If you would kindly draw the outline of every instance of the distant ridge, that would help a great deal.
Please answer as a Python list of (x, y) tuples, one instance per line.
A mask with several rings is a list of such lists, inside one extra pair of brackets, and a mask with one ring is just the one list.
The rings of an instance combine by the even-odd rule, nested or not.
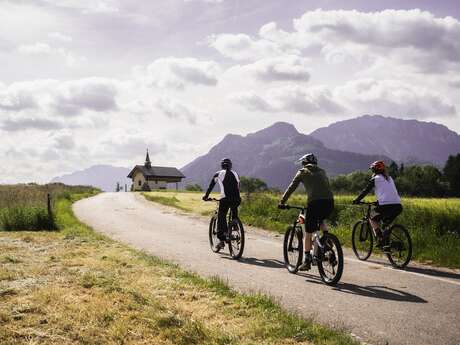
[(336, 122), (326, 127), (320, 128), (312, 132), (311, 136), (322, 141), (329, 149), (338, 149), (365, 154), (373, 154), (377, 153), (391, 157), (399, 162), (428, 163), (443, 165), (450, 154), (460, 153), (460, 136), (455, 132), (440, 124), (415, 120), (407, 120), (377, 115), (365, 115), (354, 119)]
[(206, 154), (192, 161), (181, 169), (187, 177), (185, 183), (197, 183), (203, 186), (207, 185), (213, 172), (219, 169), (219, 162), (224, 157), (232, 158), (236, 170), (242, 175), (258, 177), (266, 181), (269, 186), (282, 188), (286, 187), (299, 167), (295, 162), (300, 156), (308, 152), (314, 152), (319, 158), (319, 163), (331, 176), (368, 168), (370, 162), (379, 158), (390, 160), (387, 156), (375, 155), (366, 155), (329, 149), (324, 146), (322, 142), (312, 136), (299, 133), (293, 125), (285, 122), (277, 122), (271, 126), (245, 136), (229, 134), (225, 136), (221, 142), (216, 145)]
[(86, 169), (78, 171), (58, 177), (53, 178), (51, 182), (60, 182), (69, 185), (89, 185), (100, 188), (104, 191), (115, 191), (115, 190), (118, 181), (124, 189), (124, 184), (127, 184), (128, 190), (129, 190), (132, 181), (126, 177), (130, 173), (130, 169), (122, 167), (116, 167), (109, 165), (96, 165)]

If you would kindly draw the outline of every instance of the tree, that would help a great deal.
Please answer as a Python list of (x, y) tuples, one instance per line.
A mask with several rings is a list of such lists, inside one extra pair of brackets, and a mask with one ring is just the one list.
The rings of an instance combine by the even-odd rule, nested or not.
[(190, 191), (195, 191), (200, 192), (198, 191), (203, 191), (202, 187), (198, 184), (188, 184), (185, 188), (185, 190)]
[(143, 191), (151, 191), (151, 189), (148, 183), (146, 182), (148, 181), (145, 181), (142, 186), (141, 189)]
[(393, 161), (392, 161), (388, 168), (388, 174), (394, 179), (396, 179), (400, 174), (400, 172), (397, 164)]
[(443, 176), (448, 184), (448, 188), (450, 196), (460, 196), (460, 154), (454, 155), (450, 155), (444, 167), (443, 172)]
[(267, 184), (262, 180), (258, 178), (241, 176), (240, 181), (240, 190), (245, 193), (246, 193), (246, 198), (248, 199), (250, 198), (250, 194), (257, 192), (266, 191), (268, 188)]

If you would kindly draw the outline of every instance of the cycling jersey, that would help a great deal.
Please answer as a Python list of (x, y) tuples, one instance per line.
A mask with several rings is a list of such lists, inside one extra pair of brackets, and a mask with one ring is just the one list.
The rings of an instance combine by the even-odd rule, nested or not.
[(401, 204), (401, 200), (396, 188), (395, 184), (391, 176), (388, 176), (388, 180), (384, 175), (380, 174), (375, 174), (369, 181), (366, 187), (357, 198), (356, 200), (359, 201), (365, 197), (374, 187), (375, 191), (375, 194), (379, 205)]
[(332, 192), (330, 188), (329, 181), (324, 170), (320, 168), (314, 164), (307, 164), (306, 166), (298, 171), (293, 180), (285, 192), (281, 200), (281, 203), (285, 203), (289, 199), (290, 195), (294, 192), (300, 183), (302, 182), (306, 190), (308, 198), (308, 204), (316, 200), (333, 200), (333, 196)]
[(234, 171), (224, 169), (217, 172), (213, 177), (211, 181), (205, 196), (208, 197), (215, 185), (218, 184), (220, 189), (220, 198), (223, 199), (225, 198), (229, 200), (240, 200), (240, 196), (239, 185), (240, 182), (238, 174)]

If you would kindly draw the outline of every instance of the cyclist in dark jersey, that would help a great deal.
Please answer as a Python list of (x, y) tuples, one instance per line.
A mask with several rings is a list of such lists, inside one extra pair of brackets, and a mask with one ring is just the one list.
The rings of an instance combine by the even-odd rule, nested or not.
[(311, 242), (312, 233), (319, 230), (320, 228), (324, 231), (328, 230), (324, 220), (331, 214), (334, 209), (334, 201), (332, 192), (330, 188), (329, 181), (324, 170), (318, 167), (316, 157), (310, 152), (299, 159), (303, 166), (296, 174), (280, 201), (280, 205), (284, 205), (301, 182), (304, 185), (308, 198), (306, 211), (305, 226), (306, 233), (304, 251), (305, 249), (304, 262), (300, 267), (301, 270), (310, 270), (312, 261), (310, 251), (312, 247)]
[(222, 170), (216, 172), (212, 179), (206, 192), (202, 199), (205, 201), (209, 199), (209, 195), (217, 183), (220, 189), (220, 200), (218, 213), (217, 236), (220, 242), (217, 246), (221, 248), (225, 246), (225, 238), (228, 229), (226, 216), (230, 208), (235, 218), (238, 216), (238, 207), (241, 203), (240, 190), (239, 186), (240, 182), (238, 174), (232, 170), (232, 163), (230, 159), (224, 158), (221, 162), (221, 166)]

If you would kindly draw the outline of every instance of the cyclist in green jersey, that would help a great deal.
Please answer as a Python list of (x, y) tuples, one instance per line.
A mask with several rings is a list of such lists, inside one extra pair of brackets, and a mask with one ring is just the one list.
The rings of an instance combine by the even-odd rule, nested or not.
[(312, 233), (320, 229), (324, 231), (328, 230), (324, 220), (328, 218), (334, 209), (334, 199), (327, 176), (324, 170), (318, 167), (316, 158), (314, 154), (310, 153), (303, 156), (299, 159), (303, 166), (297, 173), (288, 187), (280, 201), (280, 205), (284, 205), (292, 194), (297, 188), (300, 183), (304, 184), (308, 198), (306, 210), (305, 227), (306, 233), (304, 251), (305, 249), (304, 262), (300, 267), (299, 270), (310, 270), (312, 259), (310, 252), (312, 247), (311, 241)]

